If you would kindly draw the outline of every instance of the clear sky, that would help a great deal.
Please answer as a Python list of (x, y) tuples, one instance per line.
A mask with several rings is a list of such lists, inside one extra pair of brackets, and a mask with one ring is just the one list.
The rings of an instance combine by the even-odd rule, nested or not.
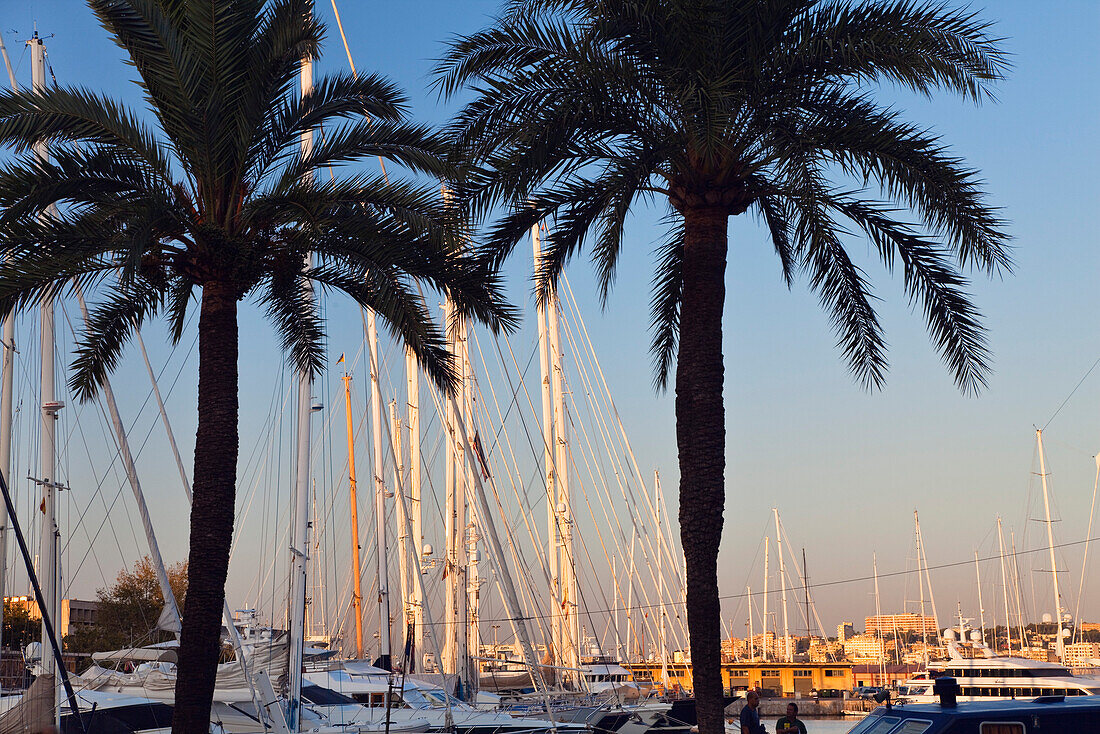
[[(728, 493), (720, 576), (726, 613), (739, 633), (747, 613), (739, 593), (762, 586), (762, 544), (776, 506), (797, 553), (805, 546), (811, 584), (868, 577), (877, 552), (883, 611), (916, 610), (916, 577), (897, 573), (913, 569), (913, 509), (919, 510), (930, 565), (959, 563), (996, 554), (995, 518), (1000, 514), (1021, 550), (1043, 547), (1045, 529), (1027, 518), (1041, 517), (1034, 430), (1046, 426), (1047, 460), (1059, 522), (1054, 529), (1059, 543), (1086, 538), (1100, 432), (1100, 370), (1090, 372), (1100, 355), (1098, 251), (1093, 218), (1097, 209), (1098, 127), (1097, 43), (1100, 5), (1092, 0), (1000, 0), (984, 10), (1011, 53), (1014, 69), (998, 91), (999, 102), (976, 108), (952, 97), (928, 101), (886, 89), (883, 94), (917, 122), (931, 126), (984, 175), (993, 203), (1003, 207), (1015, 244), (1015, 274), (991, 282), (976, 276), (972, 290), (989, 327), (996, 368), (988, 387), (978, 398), (961, 396), (930, 345), (918, 312), (907, 306), (898, 280), (867, 259), (890, 345), (891, 369), (885, 391), (865, 394), (845, 371), (825, 316), (801, 279), (788, 292), (764, 233), (751, 219), (732, 223), (725, 329)], [(671, 395), (654, 393), (647, 344), (648, 291), (658, 211), (637, 212), (616, 289), (603, 313), (594, 299), (589, 264), (580, 258), (568, 272), (644, 473), (660, 468), (667, 498), (674, 504), (677, 472)], [(242, 504), (258, 529), (244, 531), (231, 571), (230, 602), (256, 604), (256, 575), (280, 576), (261, 567), (284, 550), (270, 526), (286, 493), (289, 443), (266, 444), (269, 402), (281, 400), (289, 383), (270, 331), (251, 309), (242, 328)], [(450, 112), (427, 88), (429, 70), (447, 38), (485, 25), (497, 2), (477, 0), (398, 2), (343, 0), (340, 7), (358, 68), (381, 71), (410, 92), (414, 116), (438, 124)], [(22, 46), (35, 24), (48, 39), (50, 64), (60, 84), (82, 85), (138, 103), (129, 68), (83, 4), (74, 0), (0, 0), (0, 29), (24, 84), (29, 82), (29, 59)], [(132, 350), (118, 374), (123, 411), (149, 439), (140, 461), (167, 559), (185, 555), (186, 515), (174, 469), (148, 400), (140, 354)], [(97, 495), (88, 488), (75, 422), (70, 422), (74, 492), (65, 521), (76, 520), (84, 500), (97, 503), (75, 536), (68, 561), (73, 594), (90, 594), (139, 551), (130, 520), (110, 522), (95, 540), (93, 559), (80, 563), (103, 512), (121, 486), (116, 474)], [(867, 580), (821, 587), (814, 592), (824, 626), (873, 613), (872, 584)], [(190, 452), (194, 429), (192, 331), (167, 372), (181, 375), (169, 401), (181, 446)], [(972, 564), (932, 571), (941, 618), (961, 604), (966, 617), (978, 617)], [(357, 313), (344, 302), (331, 301), (330, 353), (357, 352), (361, 337)], [(1030, 554), (1018, 562), (1030, 609), (1050, 612), (1049, 578), (1031, 570), (1050, 568), (1045, 555)], [(1059, 551), (1066, 608), (1077, 604), (1082, 545)], [(347, 68), (330, 7), (326, 1), (317, 8), (331, 30), (318, 73)], [(516, 302), (530, 306), (527, 249), (521, 247), (508, 273)], [(322, 463), (333, 477), (342, 472), (342, 412), (325, 412), (336, 428)], [(987, 616), (1002, 602), (990, 600), (1000, 564), (990, 561), (981, 566)], [(169, 358), (162, 329), (151, 329), (146, 337), (156, 365)], [(340, 410), (335, 373), (317, 391), (327, 405)], [(1100, 597), (1085, 590), (1081, 616), (1100, 619)], [(522, 357), (534, 344), (529, 321), (513, 341)], [(29, 468), (34, 449), (29, 442), (14, 475)], [(269, 467), (285, 467), (257, 479), (265, 450)], [(864, 242), (852, 240), (857, 259), (872, 254)]]

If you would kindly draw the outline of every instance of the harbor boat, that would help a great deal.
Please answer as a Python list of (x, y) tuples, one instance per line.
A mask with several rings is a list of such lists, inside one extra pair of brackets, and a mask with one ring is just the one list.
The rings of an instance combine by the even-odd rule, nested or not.
[(954, 678), (960, 687), (959, 699), (963, 701), (983, 701), (1034, 698), (1040, 696), (1061, 696), (1074, 697), (1100, 694), (1100, 678), (1077, 676), (1062, 665), (1017, 657), (990, 657), (986, 658), (960, 659), (929, 663), (928, 670), (900, 685), (898, 689), (899, 697), (906, 702), (923, 703), (935, 701), (934, 686), (936, 680), (947, 676)]
[(944, 676), (936, 682), (936, 702), (878, 707), (853, 728), (849, 734), (1065, 734), (1100, 731), (1100, 695), (1047, 695), (1011, 700), (988, 700), (957, 703), (961, 688), (952, 678)]
[(428, 731), (445, 731), (451, 728), (459, 734), (533, 734), (555, 730), (559, 732), (582, 732), (587, 730), (583, 723), (555, 722), (543, 719), (514, 716), (502, 711), (483, 711), (459, 700), (440, 687), (409, 676), (394, 676), (393, 672), (356, 661), (335, 662), (324, 669), (307, 669), (303, 676), (309, 684), (341, 694), (362, 706), (365, 711), (354, 721), (378, 722), (387, 720), (398, 723), (414, 720), (428, 720)]

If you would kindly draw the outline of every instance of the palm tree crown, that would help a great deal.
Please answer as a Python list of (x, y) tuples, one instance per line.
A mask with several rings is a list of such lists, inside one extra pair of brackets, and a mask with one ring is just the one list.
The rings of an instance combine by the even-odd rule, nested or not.
[[(973, 13), (908, 1), (855, 3), (806, 0), (518, 0), (492, 28), (457, 40), (438, 67), (437, 85), (445, 94), (470, 85), (478, 96), (457, 117), (453, 127), (464, 153), (485, 167), (469, 184), (480, 211), (501, 200), (516, 203), (515, 210), (492, 228), (486, 246), (497, 259), (503, 259), (532, 223), (553, 214), (558, 224), (549, 237), (543, 281), (551, 282), (589, 234), (603, 294), (611, 287), (627, 214), (636, 202), (662, 193), (674, 211), (674, 228), (661, 251), (653, 303), (654, 348), (660, 385), (665, 384), (675, 351), (680, 287), (680, 224), (687, 209), (715, 207), (734, 215), (750, 210), (766, 225), (788, 284), (802, 271), (832, 316), (850, 367), (866, 385), (881, 385), (886, 364), (884, 343), (863, 272), (850, 261), (841, 242), (847, 224), (864, 231), (889, 269), (900, 261), (907, 293), (921, 305), (935, 341), (963, 390), (980, 388), (988, 367), (986, 344), (958, 267), (974, 266), (991, 273), (1010, 268), (1006, 234), (995, 210), (985, 203), (978, 177), (929, 130), (905, 122), (898, 111), (875, 103), (871, 89), (889, 82), (929, 96), (936, 90), (954, 91), (976, 102), (991, 96), (990, 83), (1002, 78), (1007, 62), (986, 24)], [(928, 234), (900, 215), (914, 213)]]
[[(79, 285), (100, 295), (79, 342), (71, 383), (85, 399), (114, 367), (133, 332), (156, 315), (166, 317), (174, 340), (181, 338), (191, 300), (199, 301), (199, 379), (187, 600), (182, 623), (173, 731), (208, 732), (233, 519), (238, 448), (238, 301), (249, 297), (265, 310), (294, 366), (312, 375), (323, 367), (323, 327), (311, 286), (345, 293), (372, 310), (415, 352), (429, 376), (448, 392), (455, 379), (444, 336), (417, 291), (417, 283), (448, 292), (459, 313), (500, 328), (513, 318), (499, 297), (496, 278), (479, 260), (461, 255), (458, 219), (435, 182), (453, 177), (444, 142), (427, 128), (408, 122), (404, 94), (380, 76), (323, 78), (302, 96), (295, 88), (301, 62), (316, 55), (323, 37), (310, 0), (90, 0), (89, 5), (135, 67), (151, 120), (90, 90), (63, 88), (0, 95), (0, 144), (14, 146), (18, 156), (0, 170), (0, 312), (27, 306)], [(331, 174), (332, 167), (375, 155), (397, 162), (413, 172), (409, 179)], [(30, 149), (45, 139), (51, 143), (51, 160), (39, 160)], [(313, 130), (325, 130), (309, 150), (300, 150), (301, 137)]]
[(720, 662), (720, 612), (717, 565), (725, 502), (722, 328), (729, 217), (750, 211), (765, 225), (788, 285), (803, 274), (828, 311), (849, 368), (866, 387), (881, 386), (887, 365), (885, 344), (866, 277), (844, 249), (848, 231), (862, 231), (888, 271), (900, 265), (907, 297), (923, 312), (933, 341), (964, 392), (980, 389), (989, 371), (989, 353), (979, 316), (966, 291), (965, 269), (999, 273), (1011, 268), (1005, 226), (984, 198), (979, 179), (933, 132), (905, 122), (898, 111), (875, 102), (875, 87), (890, 83), (927, 95), (943, 90), (980, 102), (1007, 68), (1004, 54), (975, 13), (907, 0), (514, 0), (491, 28), (456, 40), (437, 68), (437, 86), (446, 95), (468, 86), (474, 95), (452, 124), (456, 146), (472, 165), (463, 193), (476, 215), (486, 215), (502, 202), (509, 208), (486, 232), (485, 252), (498, 265), (536, 221), (555, 218), (537, 280), (541, 295), (552, 288), (565, 263), (590, 239), (601, 295), (606, 297), (624, 249), (624, 227), (635, 204), (661, 196), (669, 208), (670, 232), (658, 252), (651, 311), (657, 385), (663, 388), (675, 365), (677, 435), (680, 469), (680, 524), (687, 583), (687, 610), (699, 728), (702, 734), (724, 732)]

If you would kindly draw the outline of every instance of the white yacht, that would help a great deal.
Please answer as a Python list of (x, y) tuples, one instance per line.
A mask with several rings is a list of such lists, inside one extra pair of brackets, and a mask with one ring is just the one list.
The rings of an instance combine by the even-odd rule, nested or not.
[(1060, 664), (1015, 657), (985, 657), (969, 659), (957, 658), (942, 662), (929, 663), (928, 670), (901, 684), (898, 689), (899, 700), (916, 703), (932, 703), (938, 700), (933, 694), (933, 686), (936, 678), (947, 676), (954, 677), (960, 687), (959, 701), (983, 701), (1022, 698), (1032, 699), (1041, 696), (1075, 696), (1100, 694), (1100, 678), (1077, 676)]
[(343, 695), (362, 705), (363, 711), (353, 720), (357, 723), (367, 721), (374, 723), (387, 720), (400, 724), (410, 720), (429, 720), (429, 731), (442, 731), (448, 728), (447, 713), (449, 708), (454, 730), (460, 734), (538, 734), (555, 729), (559, 732), (584, 731), (584, 724), (556, 723), (536, 718), (515, 717), (503, 712), (480, 710), (451, 696), (441, 687), (397, 674), (358, 661), (346, 661), (317, 669), (307, 669), (303, 676), (309, 683)]

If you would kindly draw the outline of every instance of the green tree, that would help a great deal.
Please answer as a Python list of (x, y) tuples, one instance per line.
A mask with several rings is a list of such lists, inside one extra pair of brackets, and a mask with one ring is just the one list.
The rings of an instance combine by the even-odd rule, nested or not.
[(5, 647), (21, 650), (29, 643), (40, 638), (41, 623), (38, 619), (32, 618), (26, 604), (5, 600), (4, 605), (3, 628), (3, 643)]
[[(66, 650), (74, 652), (94, 652), (149, 645), (173, 639), (173, 635), (155, 628), (165, 603), (151, 559), (146, 556), (137, 561), (132, 568), (120, 571), (112, 587), (97, 589), (97, 624), (93, 627), (73, 629), (65, 638)], [(184, 561), (167, 568), (169, 583), (178, 604), (184, 605), (187, 586), (187, 567)]]
[[(139, 112), (89, 90), (60, 87), (0, 96), (0, 143), (15, 147), (18, 159), (0, 169), (0, 310), (23, 309), (78, 283), (98, 296), (72, 365), (71, 388), (86, 400), (114, 367), (133, 332), (155, 316), (165, 316), (174, 342), (182, 337), (192, 299), (198, 301), (198, 391), (187, 597), (183, 615), (173, 732), (207, 732), (220, 644), (221, 617), (233, 524), (238, 449), (238, 304), (247, 297), (267, 313), (293, 366), (314, 375), (324, 367), (323, 322), (309, 290), (313, 283), (375, 310), (384, 324), (415, 352), (427, 374), (443, 389), (451, 390), (455, 375), (443, 332), (418, 294), (414, 283), (449, 292), (460, 314), (498, 326), (512, 318), (497, 293), (497, 282), (476, 260), (459, 256), (457, 221), (437, 183), (451, 176), (443, 142), (428, 129), (406, 120), (407, 99), (394, 85), (377, 75), (323, 77), (304, 97), (299, 95), (299, 64), (318, 53), (323, 34), (308, 0), (90, 0), (89, 5), (135, 68), (147, 109)], [(410, 177), (386, 179), (383, 175), (329, 175), (332, 167), (377, 155), (410, 169)], [(36, 161), (29, 148), (42, 139), (51, 141), (51, 161)], [(307, 153), (299, 152), (302, 134), (328, 126)]]
[(652, 343), (659, 389), (675, 367), (676, 427), (680, 472), (680, 527), (686, 567), (687, 609), (700, 732), (722, 732), (717, 560), (723, 524), (725, 452), (722, 333), (729, 217), (749, 213), (761, 221), (788, 285), (803, 275), (830, 316), (843, 354), (856, 378), (869, 389), (882, 385), (887, 365), (886, 348), (865, 271), (848, 253), (852, 233), (862, 232), (886, 270), (900, 269), (906, 294), (927, 322), (931, 337), (962, 391), (973, 392), (986, 382), (989, 355), (980, 316), (967, 294), (966, 270), (995, 274), (1011, 269), (1004, 225), (985, 199), (978, 176), (932, 132), (905, 121), (898, 110), (875, 103), (875, 91), (889, 84), (928, 96), (940, 90), (982, 101), (1006, 69), (1005, 57), (987, 24), (971, 11), (915, 0), (515, 0), (488, 29), (456, 40), (437, 67), (437, 86), (446, 96), (466, 87), (473, 95), (452, 124), (459, 151), (481, 169), (469, 176), (466, 192), (474, 212), (483, 215), (501, 202), (511, 206), (486, 233), (486, 252), (499, 265), (535, 222), (554, 218), (537, 287), (542, 297), (589, 235), (601, 296), (607, 297), (624, 250), (625, 221), (638, 204), (656, 199), (667, 204), (670, 233), (658, 250), (652, 301)]

